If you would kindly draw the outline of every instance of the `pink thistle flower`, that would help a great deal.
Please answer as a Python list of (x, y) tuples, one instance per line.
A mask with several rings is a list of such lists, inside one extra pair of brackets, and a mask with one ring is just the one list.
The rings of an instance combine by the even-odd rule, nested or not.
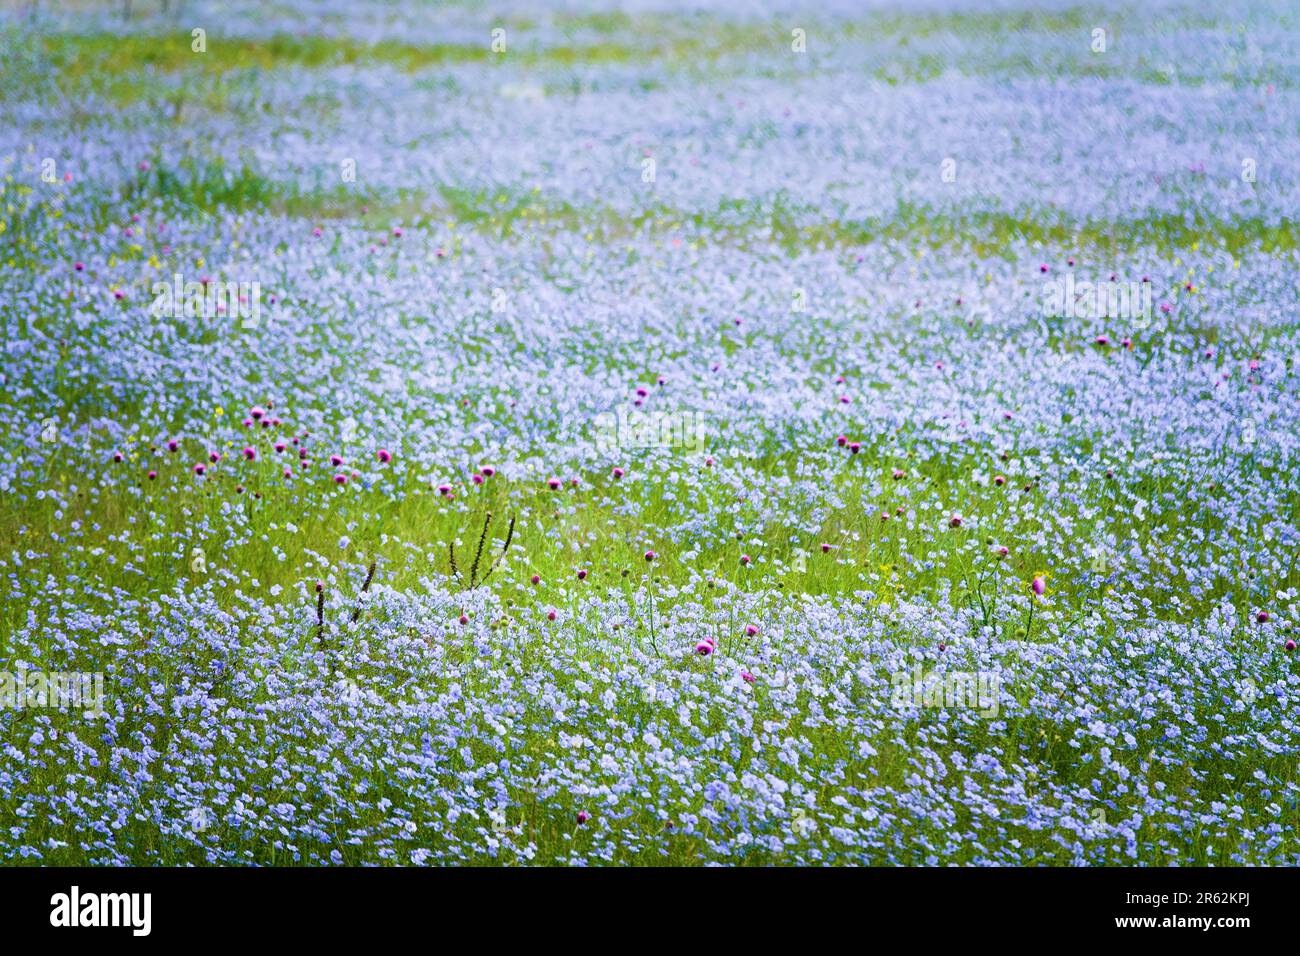
[(84, 271), (84, 264), (80, 261), (74, 262), (74, 267), (75, 271), (79, 272)]
[(895, 469), (892, 473), (892, 478), (895, 480), (901, 480), (907, 475), (904, 471), (900, 469)]
[(332, 466), (337, 468), (343, 464), (343, 457), (337, 454), (332, 454), (329, 459)]
[(821, 543), (821, 549), (823, 553), (828, 553), (831, 549), (832, 545), (828, 543)]
[(376, 453), (378, 461), (382, 463), (388, 463), (392, 461), (393, 456), (388, 450), (381, 448)]
[(276, 442), (273, 447), (277, 453), (283, 453), (286, 449), (286, 444), (282, 442)]
[(147, 475), (148, 479), (152, 480), (156, 480), (157, 476), (157, 472), (153, 470), (150, 470)]
[(538, 574), (533, 574), (530, 578), (531, 584), (536, 585), (540, 584), (541, 579)]
[(848, 440), (847, 436), (840, 434), (836, 439), (836, 444), (840, 447), (844, 447), (848, 444)]
[(1002, 475), (996, 475), (993, 480), (994, 484), (999, 487), (1005, 485), (1006, 481), (1006, 477)]
[(197, 475), (201, 476), (205, 474), (206, 470), (206, 466), (202, 463), (198, 463), (193, 466), (193, 472)]
[(344, 474), (340, 473), (339, 474), (335, 474), (333, 480), (335, 484), (341, 486), (346, 484), (348, 480), (348, 476)]
[(851, 442), (847, 447), (852, 454), (858, 454), (861, 448), (861, 444), (858, 442)]
[(496, 471), (492, 466), (485, 466), (480, 469), (480, 472), (484, 477), (489, 478), (495, 475)]
[(473, 484), (480, 486), (484, 484), (485, 480), (483, 476), (476, 473), (471, 476), (471, 480)]
[(950, 517), (949, 524), (950, 528), (957, 528), (961, 527), (963, 519), (959, 514), (954, 514)]
[(747, 554), (742, 554), (739, 558), (741, 565), (749, 565), (751, 562), (751, 557)]
[(613, 478), (617, 479), (621, 479), (625, 474), (624, 470), (620, 467), (614, 467), (611, 473)]
[(585, 569), (579, 569), (576, 574), (577, 578), (580, 580), (584, 580), (588, 575), (588, 571)]
[(739, 675), (744, 682), (751, 684), (755, 683), (756, 678), (753, 674), (746, 670), (742, 670)]
[(250, 446), (244, 449), (242, 453), (245, 459), (251, 461), (256, 459), (256, 450)]
[(114, 452), (112, 459), (115, 463), (120, 463), (124, 461), (124, 455), (120, 452)]
[(584, 810), (585, 811), (579, 811), (576, 817), (578, 824), (585, 824), (590, 818), (590, 814)]
[(461, 614), (459, 618), (459, 623), (462, 625), (467, 625), (469, 621), (468, 615)]
[(1031, 588), (1034, 594), (1041, 597), (1045, 592), (1046, 588), (1046, 583), (1044, 577), (1039, 575), (1033, 577), (1031, 584)]
[(452, 490), (450, 485), (446, 484), (440, 484), (437, 488), (440, 495), (446, 497), (450, 495)]
[(259, 406), (254, 406), (248, 411), (248, 416), (255, 420), (260, 420), (265, 414), (265, 410)]
[(653, 562), (657, 558), (657, 554), (652, 550), (647, 550), (644, 555), (644, 559), (648, 562)]
[(556, 490), (560, 487), (561, 483), (560, 479), (557, 477), (549, 477), (546, 482), (548, 486), (552, 491)]
[(220, 453), (214, 450), (209, 452), (209, 461), (214, 464), (220, 461), (222, 457)]
[(1294, 652), (1296, 648), (1296, 642), (1292, 639), (1288, 639), (1284, 645), (1285, 650), (1289, 652)]
[(293, 473), (291, 468), (284, 468), (282, 473), (284, 478), (287, 479), (291, 478)]
[(695, 652), (702, 656), (707, 656), (713, 653), (714, 649), (713, 645), (707, 641), (700, 641), (695, 646)]
[(758, 628), (754, 625), (750, 624), (745, 627), (745, 632), (746, 636), (753, 637), (758, 634)]
[(1256, 614), (1256, 619), (1258, 623), (1266, 623), (1270, 620), (1270, 616), (1268, 612), (1263, 609)]

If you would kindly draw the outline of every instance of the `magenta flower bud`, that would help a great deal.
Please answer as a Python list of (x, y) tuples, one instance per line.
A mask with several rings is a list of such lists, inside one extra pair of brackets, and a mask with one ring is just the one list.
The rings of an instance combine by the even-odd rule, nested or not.
[(347, 483), (348, 479), (347, 475), (340, 473), (334, 476), (333, 480), (335, 484), (341, 486)]
[(392, 454), (387, 450), (382, 448), (377, 451), (377, 459), (382, 463), (388, 463), (392, 461)]
[(222, 456), (219, 452), (214, 451), (210, 451), (209, 456), (209, 461), (214, 464), (220, 461)]
[(465, 625), (469, 623), (469, 619), (466, 614), (462, 614), (459, 618), (459, 622), (461, 625)]
[(483, 476), (489, 478), (495, 475), (496, 472), (494, 468), (490, 466), (484, 466), (480, 471)]
[(714, 649), (713, 645), (707, 641), (699, 641), (695, 647), (695, 652), (702, 656), (707, 656), (713, 653)]
[(616, 479), (621, 479), (625, 474), (624, 470), (620, 467), (614, 467), (612, 470), (612, 476)]
[(580, 580), (584, 580), (588, 575), (587, 569), (579, 569), (576, 576)]
[(751, 562), (751, 557), (747, 554), (742, 554), (739, 560), (742, 565), (749, 565)]
[(562, 482), (556, 477), (547, 478), (547, 485), (553, 491), (558, 489)]
[(1270, 619), (1270, 614), (1266, 611), (1262, 610), (1257, 613), (1256, 617), (1257, 623), (1267, 623)]
[(1034, 594), (1040, 596), (1044, 594), (1046, 589), (1046, 585), (1044, 577), (1040, 575), (1033, 577), (1031, 583), (1031, 587)]
[(146, 476), (151, 480), (156, 480), (157, 476), (157, 472), (151, 469)]
[(954, 514), (950, 517), (949, 524), (951, 528), (959, 528), (962, 524), (962, 519), (960, 515)]
[(754, 625), (750, 624), (745, 627), (745, 634), (750, 637), (756, 636), (758, 633), (758, 628)]
[(202, 463), (198, 463), (193, 466), (193, 472), (197, 475), (201, 476), (205, 474), (206, 470), (206, 466)]
[(746, 670), (742, 670), (740, 673), (740, 677), (747, 683), (752, 684), (755, 682), (755, 676)]
[(329, 459), (332, 466), (337, 468), (343, 464), (343, 458), (337, 454), (332, 454)]
[(646, 550), (644, 557), (647, 562), (652, 562), (656, 559), (657, 555), (653, 550)]
[(547, 615), (547, 619), (552, 622), (556, 620), (557, 616), (556, 610), (552, 608), (548, 610)]
[(579, 811), (576, 817), (578, 824), (585, 824), (590, 818), (590, 814), (585, 811)]
[(537, 574), (533, 574), (530, 579), (530, 582), (534, 585), (538, 585), (541, 580), (540, 576)]

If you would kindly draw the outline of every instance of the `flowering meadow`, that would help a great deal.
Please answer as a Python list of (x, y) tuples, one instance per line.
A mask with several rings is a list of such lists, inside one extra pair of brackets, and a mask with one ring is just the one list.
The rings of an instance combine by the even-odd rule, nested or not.
[(1300, 10), (1287, 0), (1145, 3), (660, 0), (436, 4), (405, 0), (41, 0), (0, 12), (0, 860), (7, 865), (1205, 865), (1300, 864), (1300, 162)]

